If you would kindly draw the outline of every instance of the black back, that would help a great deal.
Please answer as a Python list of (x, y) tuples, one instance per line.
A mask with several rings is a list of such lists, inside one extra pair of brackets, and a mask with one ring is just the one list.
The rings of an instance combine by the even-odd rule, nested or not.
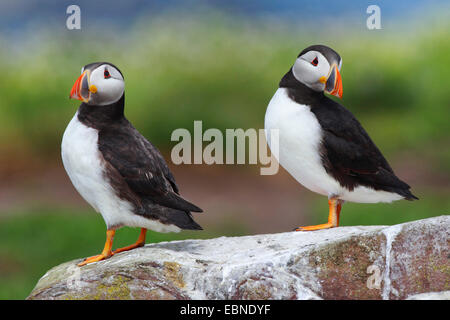
[(316, 92), (298, 81), (294, 76), (291, 69), (281, 80), (279, 86), (287, 89), (290, 98), (300, 104), (308, 105), (311, 111), (316, 117), (322, 129), (323, 135), (321, 147), (322, 163), (328, 174), (332, 176), (344, 187), (351, 190), (360, 185), (370, 187), (374, 189), (397, 193), (409, 200), (418, 199), (409, 191), (410, 186), (398, 178), (382, 154), (361, 125), (351, 112), (335, 101), (325, 96), (323, 92)]
[(174, 178), (160, 152), (146, 139), (140, 134), (124, 116), (124, 95), (117, 102), (104, 106), (93, 106), (82, 103), (78, 111), (78, 120), (88, 126), (98, 130), (98, 148), (103, 157), (106, 170), (105, 174), (119, 197), (127, 200), (135, 205), (135, 213), (152, 219), (156, 219), (165, 224), (174, 224), (181, 228), (188, 229), (202, 229), (192, 218), (190, 211), (202, 212), (202, 210), (179, 196), (179, 190)]

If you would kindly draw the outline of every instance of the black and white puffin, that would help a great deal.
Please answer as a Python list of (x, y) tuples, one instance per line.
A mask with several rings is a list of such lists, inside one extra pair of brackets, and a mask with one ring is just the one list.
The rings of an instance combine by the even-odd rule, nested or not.
[(410, 200), (417, 199), (410, 191), (410, 186), (398, 178), (380, 151), (351, 112), (338, 103), (324, 95), (325, 92), (341, 98), (343, 92), (340, 71), (342, 60), (338, 53), (325, 45), (313, 45), (303, 50), (298, 56), (294, 64), (281, 80), (278, 89), (268, 105), (265, 116), (266, 137), (272, 150), (277, 150), (270, 145), (272, 129), (277, 129), (279, 137), (277, 157), (280, 164), (301, 184), (310, 190), (328, 197), (329, 215), (327, 223), (313, 226), (298, 227), (296, 231), (306, 231), (324, 229), (338, 226), (341, 207), (344, 201), (364, 203), (390, 202), (402, 199)]
[[(122, 73), (111, 62), (90, 63), (81, 69), (81, 76), (76, 80), (69, 97), (83, 101), (64, 132), (61, 148), (63, 165), (74, 186), (81, 195), (104, 218), (107, 228), (107, 238), (102, 254), (84, 259), (79, 266), (105, 259), (116, 253), (144, 246), (147, 229), (162, 232), (177, 232), (181, 229), (201, 230), (202, 229), (193, 219), (190, 212), (202, 212), (201, 209), (181, 197), (173, 176), (160, 152), (136, 130), (124, 115), (124, 79)], [(113, 251), (112, 247), (115, 230), (123, 226), (140, 227), (141, 233), (136, 243)]]

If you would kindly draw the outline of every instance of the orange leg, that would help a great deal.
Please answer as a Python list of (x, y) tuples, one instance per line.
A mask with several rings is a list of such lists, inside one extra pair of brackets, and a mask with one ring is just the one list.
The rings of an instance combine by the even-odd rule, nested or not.
[(125, 251), (144, 246), (145, 244), (146, 235), (147, 229), (143, 228), (141, 228), (141, 232), (138, 239), (136, 243), (129, 246), (117, 249), (113, 251), (113, 254), (119, 253)]
[(87, 258), (82, 262), (77, 265), (81, 267), (85, 265), (91, 263), (103, 260), (112, 256), (113, 254), (111, 250), (112, 249), (113, 241), (115, 233), (115, 230), (107, 230), (106, 234), (107, 236), (104, 248), (101, 254)]
[(339, 225), (339, 219), (342, 203), (342, 201), (337, 199), (331, 199), (328, 201), (329, 207), (329, 212), (328, 223), (310, 226), (300, 227), (294, 230), (296, 231), (311, 231), (324, 229), (336, 227)]

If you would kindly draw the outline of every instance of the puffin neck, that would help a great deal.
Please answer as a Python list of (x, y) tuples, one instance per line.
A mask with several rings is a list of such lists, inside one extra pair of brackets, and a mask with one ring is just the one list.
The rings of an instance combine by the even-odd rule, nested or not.
[(316, 104), (324, 98), (325, 98), (324, 92), (318, 92), (308, 87), (296, 79), (294, 76), (291, 68), (284, 76), (281, 80), (279, 84), (279, 88), (286, 88), (288, 92), (289, 97), (296, 102), (300, 104), (312, 106)]
[(117, 122), (124, 119), (124, 93), (121, 98), (117, 102), (107, 105), (101, 106), (93, 105), (89, 105), (83, 102), (80, 106), (78, 110), (78, 117), (79, 121), (88, 126), (96, 129), (100, 129), (112, 123)]

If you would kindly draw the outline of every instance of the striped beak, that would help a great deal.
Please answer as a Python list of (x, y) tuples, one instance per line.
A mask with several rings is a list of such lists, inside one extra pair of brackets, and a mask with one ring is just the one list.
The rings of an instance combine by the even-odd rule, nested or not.
[(97, 88), (93, 85), (90, 85), (90, 71), (86, 69), (75, 82), (71, 90), (69, 97), (69, 99), (76, 99), (82, 101), (86, 103), (90, 100), (91, 94), (97, 92)]
[(341, 76), (338, 68), (336, 64), (332, 64), (331, 70), (326, 80), (325, 85), (325, 92), (326, 92), (337, 97), (342, 98), (343, 93), (343, 89)]

